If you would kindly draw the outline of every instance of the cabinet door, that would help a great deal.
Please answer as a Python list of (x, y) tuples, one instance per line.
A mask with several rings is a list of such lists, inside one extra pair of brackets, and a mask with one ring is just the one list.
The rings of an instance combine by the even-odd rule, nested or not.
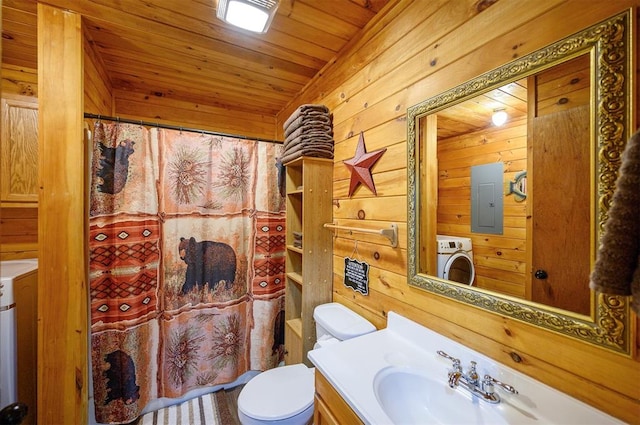
[(37, 183), (38, 171), (38, 108), (36, 100), (27, 98), (22, 99), (2, 98), (2, 134), (0, 142), (1, 154), (1, 176), (0, 199), (5, 206), (36, 203), (38, 199)]

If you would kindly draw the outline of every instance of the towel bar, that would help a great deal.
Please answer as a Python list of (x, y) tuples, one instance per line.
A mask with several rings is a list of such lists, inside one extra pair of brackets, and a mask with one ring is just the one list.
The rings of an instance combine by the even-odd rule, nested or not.
[(393, 248), (397, 247), (398, 241), (397, 233), (398, 227), (396, 223), (391, 223), (390, 228), (382, 229), (371, 229), (361, 228), (346, 226), (337, 225), (332, 223), (325, 223), (324, 226), (326, 228), (340, 230), (345, 230), (353, 232), (365, 233), (370, 234), (375, 234), (383, 236), (389, 239)]

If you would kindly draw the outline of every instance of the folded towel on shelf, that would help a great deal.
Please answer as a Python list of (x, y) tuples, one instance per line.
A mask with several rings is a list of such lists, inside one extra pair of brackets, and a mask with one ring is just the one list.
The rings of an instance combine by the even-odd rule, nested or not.
[(302, 246), (303, 236), (301, 232), (292, 232), (293, 236), (293, 245), (298, 248), (302, 248)]
[(285, 136), (285, 142), (290, 139), (294, 139), (299, 136), (303, 134), (326, 135), (333, 136), (333, 126), (326, 124), (304, 124)]
[(621, 158), (621, 164), (609, 212), (609, 216), (605, 224), (595, 266), (591, 276), (590, 287), (598, 292), (614, 295), (632, 295), (631, 308), (640, 315), (640, 131), (637, 131), (628, 141)]
[(324, 105), (316, 104), (304, 104), (299, 106), (283, 124), (283, 130), (290, 126), (291, 123), (301, 116), (306, 115), (318, 115), (316, 114), (326, 115), (330, 114), (329, 108)]
[(321, 135), (303, 134), (294, 139), (285, 141), (283, 148), (284, 151), (286, 151), (300, 145), (306, 145), (312, 143), (316, 144), (329, 145), (333, 146), (334, 144), (333, 137), (328, 135)]
[(319, 158), (333, 159), (333, 152), (329, 152), (328, 150), (312, 148), (306, 148), (292, 153), (284, 154), (281, 159), (285, 165), (289, 162), (302, 157), (307, 156)]
[(333, 152), (334, 147), (334, 143), (332, 138), (324, 139), (316, 138), (312, 138), (306, 139), (302, 136), (295, 140), (298, 142), (293, 142), (286, 146), (283, 151), (283, 155), (305, 149), (312, 148), (325, 149)]
[(298, 107), (294, 113), (287, 119), (283, 125), (285, 140), (283, 146), (282, 163), (286, 163), (304, 156), (308, 156), (333, 159), (334, 142), (333, 137), (333, 117), (326, 105), (306, 104)]
[(295, 131), (299, 128), (305, 126), (317, 126), (315, 127), (327, 126), (332, 127), (332, 117), (325, 115), (321, 115), (317, 116), (300, 116), (291, 122), (292, 123), (284, 128), (284, 134), (285, 138)]

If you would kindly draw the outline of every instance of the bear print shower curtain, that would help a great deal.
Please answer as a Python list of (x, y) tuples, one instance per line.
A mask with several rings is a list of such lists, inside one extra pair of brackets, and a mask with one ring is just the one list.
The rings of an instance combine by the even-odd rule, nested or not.
[(90, 258), (91, 359), (96, 420), (101, 423), (127, 423), (135, 420), (149, 400), (164, 397), (175, 398), (194, 388), (231, 382), (248, 370), (263, 370), (276, 366), (283, 357), (282, 313), (284, 306), (284, 200), (278, 190), (276, 158), (282, 152), (279, 144), (120, 123), (99, 122), (94, 125), (91, 165), (89, 238)]

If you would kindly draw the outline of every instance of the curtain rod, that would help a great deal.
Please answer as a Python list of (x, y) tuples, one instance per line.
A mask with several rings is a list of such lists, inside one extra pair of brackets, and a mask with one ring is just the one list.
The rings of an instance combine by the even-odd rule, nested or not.
[(275, 140), (252, 137), (241, 135), (230, 134), (205, 130), (158, 123), (159, 122), (149, 122), (141, 120), (136, 120), (117, 117), (105, 116), (97, 114), (88, 113), (84, 113), (84, 118), (111, 121), (121, 123), (136, 124), (144, 126), (168, 129), (211, 135), (218, 136), (251, 140), (265, 142), (282, 144), (284, 142)]

